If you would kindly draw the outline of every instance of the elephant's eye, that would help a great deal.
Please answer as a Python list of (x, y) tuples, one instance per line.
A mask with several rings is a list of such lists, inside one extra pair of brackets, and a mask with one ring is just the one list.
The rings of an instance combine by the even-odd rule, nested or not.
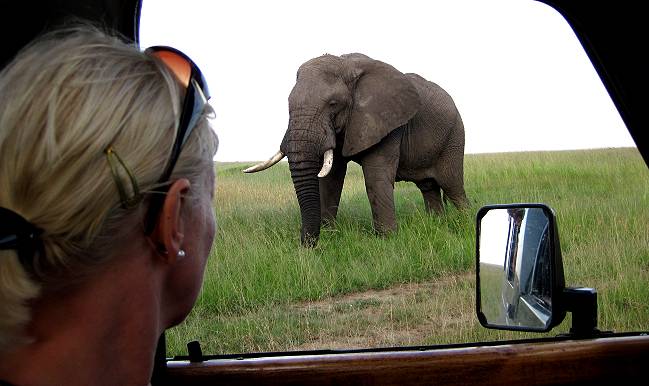
[(329, 106), (333, 107), (337, 106), (339, 102), (337, 100), (331, 99), (333, 100), (330, 100), (328, 104), (329, 104)]

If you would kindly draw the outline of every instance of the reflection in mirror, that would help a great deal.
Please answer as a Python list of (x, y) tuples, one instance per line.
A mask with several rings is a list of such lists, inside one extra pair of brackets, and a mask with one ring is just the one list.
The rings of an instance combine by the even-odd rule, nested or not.
[(479, 270), (480, 310), (489, 326), (504, 328), (515, 327), (533, 330), (547, 330), (551, 324), (552, 306), (552, 279), (550, 225), (549, 215), (540, 207), (491, 208), (480, 221), (479, 250)]

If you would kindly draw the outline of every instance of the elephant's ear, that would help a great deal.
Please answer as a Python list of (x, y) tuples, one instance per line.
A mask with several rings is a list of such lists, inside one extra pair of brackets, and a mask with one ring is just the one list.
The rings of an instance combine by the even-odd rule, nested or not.
[(351, 156), (369, 148), (379, 142), (393, 130), (405, 124), (416, 114), (420, 106), (420, 99), (416, 89), (404, 74), (387, 64), (370, 58), (361, 54), (349, 54), (341, 56), (351, 68), (350, 73), (358, 75), (353, 88), (353, 95), (354, 103), (350, 117), (345, 130), (345, 140), (342, 152), (344, 156)]

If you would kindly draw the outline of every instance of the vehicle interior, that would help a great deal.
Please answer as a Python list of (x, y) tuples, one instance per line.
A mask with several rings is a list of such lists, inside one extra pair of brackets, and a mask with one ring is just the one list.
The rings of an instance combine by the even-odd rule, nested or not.
[[(646, 384), (648, 377), (644, 367), (649, 363), (649, 331), (609, 331), (598, 322), (598, 304), (607, 299), (598, 298), (598, 288), (591, 288), (587, 281), (572, 287), (564, 272), (566, 251), (562, 251), (562, 225), (557, 220), (555, 209), (543, 204), (513, 204), (493, 203), (480, 209), (474, 218), (475, 261), (470, 279), (475, 282), (475, 310), (469, 310), (484, 328), (506, 331), (544, 333), (543, 338), (532, 335), (511, 335), (501, 340), (381, 347), (346, 348), (324, 347), (315, 349), (225, 353), (209, 352), (203, 341), (186, 341), (187, 351), (181, 353), (168, 351), (168, 336), (160, 337), (152, 385), (260, 384), (311, 385), (360, 384), (365, 385), (416, 385), (425, 384), (464, 385), (518, 384), (539, 385), (580, 384)], [(561, 0), (538, 0), (560, 13), (573, 30), (607, 91), (637, 148), (646, 168), (649, 164), (649, 142), (646, 138), (647, 112), (642, 106), (641, 89), (648, 79), (641, 59), (647, 27), (641, 21), (640, 5), (610, 1), (596, 2)], [(0, 54), (0, 63), (6, 64), (18, 50), (40, 33), (64, 24), (71, 16), (96, 21), (119, 31), (130, 40), (139, 42), (142, 0), (54, 0), (46, 2), (5, 2), (1, 5), (5, 48)], [(500, 240), (497, 252), (491, 252), (493, 240)], [(571, 330), (558, 332), (556, 326), (567, 324)], [(637, 252), (646, 262), (649, 251)], [(646, 213), (649, 208), (640, 206), (637, 210)], [(20, 20), (10, 24), (7, 19)]]

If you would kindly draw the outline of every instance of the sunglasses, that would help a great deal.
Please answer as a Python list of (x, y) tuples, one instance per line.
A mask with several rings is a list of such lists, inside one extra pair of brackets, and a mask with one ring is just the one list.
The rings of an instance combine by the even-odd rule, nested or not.
[[(206, 80), (197, 65), (186, 55), (180, 51), (171, 47), (163, 46), (156, 46), (145, 49), (145, 53), (160, 60), (176, 77), (180, 83), (186, 90), (176, 135), (169, 159), (161, 176), (158, 181), (158, 185), (168, 181), (177, 162), (183, 147), (200, 118), (204, 108), (210, 96)], [(145, 221), (145, 230), (148, 235), (154, 230), (157, 217), (164, 201), (164, 194), (156, 194), (152, 197)], [(166, 193), (167, 186), (159, 192)]]

